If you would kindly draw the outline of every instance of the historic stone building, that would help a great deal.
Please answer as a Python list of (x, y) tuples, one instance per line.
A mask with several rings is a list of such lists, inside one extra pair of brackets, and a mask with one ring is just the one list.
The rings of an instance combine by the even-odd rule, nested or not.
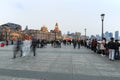
[(7, 23), (0, 26), (0, 40), (3, 40), (1, 41), (6, 40), (16, 40), (17, 38), (21, 38), (22, 37), (21, 34), (22, 29), (20, 25), (12, 23)]
[(55, 27), (53, 30), (48, 31), (48, 28), (44, 25), (39, 29), (41, 30), (28, 29), (28, 27), (27, 25), (24, 31), (23, 29), (23, 33), (22, 31), (23, 34), (23, 38), (25, 36), (26, 38), (26, 35), (30, 37), (35, 37), (36, 39), (43, 40), (51, 41), (52, 40), (61, 40), (62, 38), (62, 34), (60, 30), (59, 31), (58, 23), (57, 24), (56, 22)]
[(22, 30), (21, 26), (17, 24), (11, 23), (6, 23), (8, 24), (4, 24), (0, 26), (0, 34), (1, 32), (0, 36), (0, 40), (16, 40), (18, 38), (22, 40), (27, 39), (32, 39), (32, 37), (35, 37), (36, 39), (43, 40), (51, 41), (52, 40), (61, 40), (62, 39), (62, 35), (60, 29), (59, 31), (58, 23), (55, 24), (55, 28), (52, 30), (48, 31), (48, 28), (44, 25), (39, 29), (41, 30), (28, 29), (28, 26), (26, 26), (25, 30)]

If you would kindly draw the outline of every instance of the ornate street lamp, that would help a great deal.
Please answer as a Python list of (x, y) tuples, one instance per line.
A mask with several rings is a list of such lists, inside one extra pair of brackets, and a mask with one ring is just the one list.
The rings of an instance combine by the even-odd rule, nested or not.
[(102, 39), (103, 37), (103, 23), (105, 14), (101, 14), (101, 18), (102, 24)]

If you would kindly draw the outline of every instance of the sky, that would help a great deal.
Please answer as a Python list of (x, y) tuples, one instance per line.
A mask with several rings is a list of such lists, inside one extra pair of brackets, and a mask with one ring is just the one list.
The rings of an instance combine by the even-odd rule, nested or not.
[(94, 35), (98, 34), (101, 35), (102, 31), (102, 24), (101, 17), (100, 15), (104, 13), (105, 14), (104, 21), (104, 32), (108, 31), (113, 33), (118, 30), (119, 32), (120, 28), (120, 0), (0, 0), (0, 25), (4, 24), (9, 22), (19, 24), (22, 26), (22, 29), (25, 29), (26, 25), (28, 25), (28, 28), (31, 29), (40, 29), (44, 24), (47, 28), (48, 26), (48, 30), (54, 29), (56, 22), (58, 23), (59, 27), (63, 34), (68, 32), (69, 31), (70, 33), (75, 32), (79, 32), (82, 34), (80, 35), (85, 35), (85, 27), (86, 29), (86, 35), (91, 36), (89, 35)]

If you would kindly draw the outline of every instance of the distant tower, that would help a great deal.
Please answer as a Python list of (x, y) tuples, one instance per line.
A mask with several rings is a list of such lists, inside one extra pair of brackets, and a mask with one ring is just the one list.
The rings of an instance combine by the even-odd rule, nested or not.
[(55, 26), (58, 26), (58, 23), (56, 23)]
[(54, 31), (59, 32), (60, 32), (58, 25), (58, 22), (57, 24), (56, 22)]
[(70, 35), (70, 31), (69, 32), (68, 30), (67, 35)]
[(26, 26), (25, 30), (28, 30), (28, 26)]

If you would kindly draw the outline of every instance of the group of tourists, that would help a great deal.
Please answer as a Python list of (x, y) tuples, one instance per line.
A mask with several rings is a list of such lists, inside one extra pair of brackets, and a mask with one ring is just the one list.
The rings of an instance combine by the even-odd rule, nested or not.
[(87, 47), (88, 48), (89, 48), (95, 52), (100, 53), (102, 57), (103, 56), (108, 56), (109, 58), (109, 60), (114, 61), (115, 60), (119, 60), (120, 58), (119, 50), (120, 44), (118, 40), (116, 39), (115, 41), (114, 38), (111, 38), (109, 42), (106, 42), (106, 39), (104, 38), (103, 37), (101, 41), (97, 41), (97, 39), (88, 40), (86, 41)]
[(36, 48), (45, 48), (45, 47), (48, 43), (51, 44), (52, 47), (57, 48), (61, 48), (61, 43), (66, 46), (67, 45), (71, 45), (71, 44), (73, 45), (73, 49), (77, 49), (76, 48), (80, 49), (80, 46), (84, 46), (92, 50), (97, 53), (101, 54), (101, 56), (108, 56), (110, 61), (118, 60), (120, 59), (120, 55), (119, 50), (120, 44), (118, 40), (116, 39), (115, 41), (114, 38), (111, 38), (109, 42), (107, 42), (105, 38), (101, 38), (103, 39), (100, 41), (99, 41), (95, 38), (91, 40), (92, 39), (82, 40), (75, 40), (75, 39), (67, 41), (68, 40), (55, 40), (48, 42), (45, 40), (41, 40), (34, 38), (32, 40), (26, 39), (22, 41), (19, 39), (16, 40), (16, 42), (12, 41), (11, 40), (11, 44), (12, 44), (16, 45), (14, 47), (13, 53), (14, 51), (13, 56), (13, 58), (16, 58), (19, 53), (20, 58), (21, 57), (25, 56), (32, 52), (34, 57), (35, 55), (36, 57)]
[(54, 40), (50, 41), (51, 46), (55, 48), (61, 48), (61, 40)]
[(36, 39), (28, 40), (27, 39), (22, 41), (19, 39), (17, 39), (15, 45), (14, 44), (13, 55), (13, 59), (17, 57), (19, 54), (21, 58), (22, 57), (27, 55), (31, 52), (33, 52), (33, 56), (36, 56), (36, 53), (37, 41)]
[(18, 39), (16, 41), (12, 41), (11, 44), (13, 45), (14, 44), (13, 54), (13, 58), (16, 58), (18, 54), (19, 55), (21, 56), (19, 57), (25, 56), (32, 52), (33, 52), (33, 56), (37, 55), (36, 54), (36, 48), (45, 48), (45, 46), (46, 46), (48, 42), (45, 40), (41, 40), (34, 38), (32, 40), (30, 39), (26, 39), (22, 40)]

